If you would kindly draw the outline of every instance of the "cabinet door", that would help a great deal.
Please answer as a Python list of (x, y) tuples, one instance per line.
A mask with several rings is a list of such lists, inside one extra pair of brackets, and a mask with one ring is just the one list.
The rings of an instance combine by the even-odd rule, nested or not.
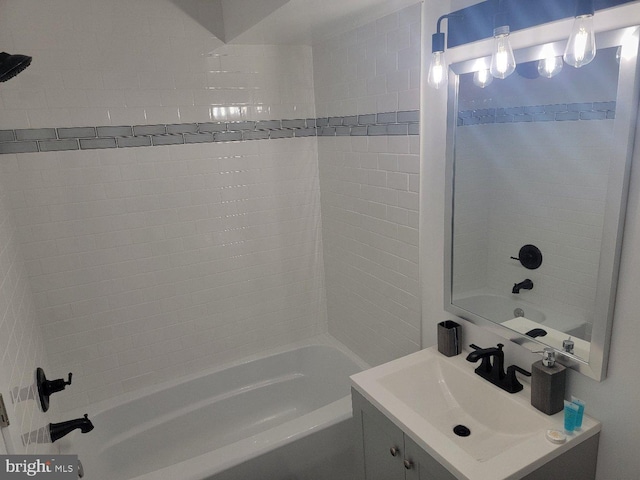
[(404, 457), (404, 437), (403, 432), (355, 391), (352, 391), (354, 421), (357, 429), (356, 435), (360, 438), (358, 447), (364, 470), (360, 475), (367, 480), (405, 480), (405, 469), (403, 465)]
[(425, 451), (410, 438), (405, 435), (404, 442), (405, 448), (405, 452), (406, 472), (406, 480), (456, 480), (456, 477), (452, 474)]

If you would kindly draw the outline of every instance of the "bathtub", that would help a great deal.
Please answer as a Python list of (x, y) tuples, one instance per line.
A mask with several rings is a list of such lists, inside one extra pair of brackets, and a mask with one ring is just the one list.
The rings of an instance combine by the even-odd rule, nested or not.
[(289, 479), (350, 479), (353, 475), (353, 460), (350, 391), (349, 376), (368, 367), (365, 363), (332, 338), (320, 335), (311, 342), (305, 342), (172, 382), (130, 393), (85, 409), (96, 428), (84, 436), (75, 430), (62, 445), (61, 453), (77, 453), (84, 467), (86, 480), (176, 480)]
[[(515, 294), (509, 296), (481, 291), (475, 291), (462, 294), (455, 295), (452, 303), (456, 306), (480, 316), (502, 324), (519, 316), (525, 317), (543, 328), (547, 327), (555, 329), (565, 334), (584, 338), (586, 334), (586, 324), (584, 320), (557, 313), (539, 305), (534, 305), (518, 298)], [(519, 315), (514, 311), (520, 309)]]

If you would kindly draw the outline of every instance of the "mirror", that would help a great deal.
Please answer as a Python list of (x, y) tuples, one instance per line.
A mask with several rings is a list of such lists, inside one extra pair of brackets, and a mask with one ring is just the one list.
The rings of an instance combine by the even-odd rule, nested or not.
[[(550, 345), (561, 353), (562, 362), (599, 381), (605, 376), (612, 321), (629, 172), (637, 114), (638, 94), (637, 71), (638, 27), (598, 34), (596, 58), (589, 64), (577, 69), (560, 62), (565, 41), (516, 50), (517, 72), (503, 80), (496, 79), (484, 87), (476, 72), (488, 68), (490, 56), (451, 65), (448, 116), (445, 309), (535, 351)], [(558, 57), (562, 70), (550, 79), (539, 60)]]

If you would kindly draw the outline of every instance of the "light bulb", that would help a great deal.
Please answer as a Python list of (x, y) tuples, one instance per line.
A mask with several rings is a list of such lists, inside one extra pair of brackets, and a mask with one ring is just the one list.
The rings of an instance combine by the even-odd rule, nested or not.
[(616, 54), (616, 60), (619, 64), (621, 61), (633, 59), (636, 55), (636, 50), (635, 45), (637, 45), (638, 39), (639, 29), (635, 29), (632, 33), (625, 34), (622, 40), (621, 45), (617, 47)]
[(558, 74), (562, 70), (563, 64), (562, 57), (550, 56), (538, 61), (538, 73), (542, 76), (547, 78), (551, 78)]
[(571, 34), (565, 50), (563, 58), (566, 63), (575, 67), (579, 68), (591, 62), (594, 58), (596, 54), (596, 48), (595, 35), (593, 27), (593, 14), (581, 15), (575, 18)]
[(432, 88), (438, 89), (447, 83), (448, 74), (446, 61), (444, 52), (440, 51), (432, 52), (432, 58), (428, 74), (428, 83)]
[(515, 71), (516, 63), (513, 51), (510, 44), (509, 37), (509, 26), (503, 26), (494, 29), (494, 47), (491, 61), (490, 72), (493, 77), (503, 79), (505, 78)]
[(488, 69), (484, 68), (474, 72), (473, 79), (473, 83), (477, 86), (481, 88), (485, 88), (492, 83), (493, 79)]

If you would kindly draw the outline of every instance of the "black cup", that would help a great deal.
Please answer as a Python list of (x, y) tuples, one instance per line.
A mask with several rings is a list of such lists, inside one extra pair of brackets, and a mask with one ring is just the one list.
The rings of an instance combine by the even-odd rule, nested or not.
[(454, 356), (461, 353), (461, 340), (460, 342), (461, 327), (458, 323), (449, 320), (438, 323), (438, 333), (437, 337), (438, 341), (438, 351), (448, 357)]

